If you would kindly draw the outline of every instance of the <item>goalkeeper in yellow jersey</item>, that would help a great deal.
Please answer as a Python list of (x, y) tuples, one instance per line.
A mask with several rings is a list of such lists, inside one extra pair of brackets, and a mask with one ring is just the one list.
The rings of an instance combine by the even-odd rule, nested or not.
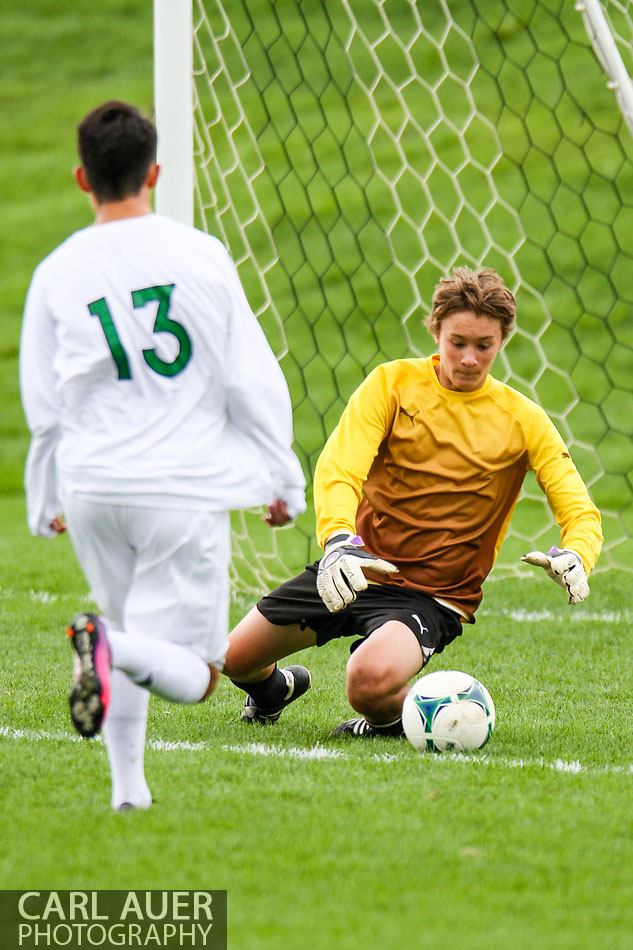
[(589, 592), (587, 579), (603, 544), (600, 517), (562, 439), (545, 412), (532, 401), (488, 374), (496, 357), (515, 322), (515, 299), (495, 271), (460, 268), (437, 285), (426, 324), (439, 349), (435, 356), (392, 361), (376, 368), (353, 394), (317, 463), (314, 486), (318, 538), (325, 550), (322, 559), (263, 598), (232, 632), (224, 671), (247, 695), (242, 719), (275, 723), (284, 707), (307, 691), (311, 679), (305, 667), (277, 668), (276, 661), (296, 651), (344, 636), (355, 637), (347, 667), (347, 696), (358, 716), (337, 726), (333, 735), (402, 735), (401, 710), (410, 680), (474, 620), (484, 581), (492, 567), (527, 472), (533, 470), (561, 529), (561, 548), (527, 554), (522, 560), (541, 567), (563, 588), (570, 605), (584, 600)]

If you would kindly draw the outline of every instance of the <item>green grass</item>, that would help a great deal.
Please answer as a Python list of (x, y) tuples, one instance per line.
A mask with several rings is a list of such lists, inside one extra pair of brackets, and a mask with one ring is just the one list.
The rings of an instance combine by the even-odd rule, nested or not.
[[(1, 0), (4, 69), (0, 81), (0, 146), (3, 162), (0, 264), (3, 280), (0, 352), (0, 654), (0, 888), (196, 888), (228, 890), (231, 950), (318, 949), (463, 946), (484, 950), (629, 949), (633, 924), (633, 838), (630, 811), (633, 747), (630, 719), (630, 572), (610, 570), (594, 573), (590, 601), (571, 610), (557, 588), (533, 569), (490, 579), (477, 623), (430, 667), (467, 669), (488, 685), (497, 706), (497, 727), (485, 754), (467, 757), (420, 755), (404, 742), (355, 743), (329, 739), (330, 728), (349, 714), (344, 685), (346, 642), (300, 656), (314, 674), (312, 691), (273, 728), (256, 731), (238, 722), (242, 694), (223, 681), (211, 702), (192, 709), (151, 702), (146, 770), (157, 804), (147, 813), (111, 815), (104, 744), (74, 741), (66, 712), (71, 660), (62, 628), (89, 595), (66, 536), (47, 543), (27, 536), (21, 477), (28, 442), (17, 391), (17, 350), (22, 303), (33, 268), (69, 232), (90, 222), (89, 207), (71, 180), (75, 125), (90, 107), (116, 96), (152, 110), (152, 6), (145, 0), (102, 0), (100, 4)], [(479, 116), (463, 133), (478, 164), (457, 172), (461, 147), (451, 127), (441, 123), (423, 140), (408, 132), (401, 140), (410, 166), (426, 173), (437, 211), (425, 220), (424, 190), (407, 174), (395, 190), (416, 225), (390, 228), (395, 198), (372, 171), (377, 158), (390, 176), (399, 161), (392, 132), (401, 124), (403, 105), (377, 88), (384, 123), (373, 133), (367, 94), (350, 77), (350, 61), (364, 84), (372, 84), (376, 62), (359, 34), (341, 59), (349, 30), (337, 4), (252, 1), (232, 6), (239, 45), (223, 42), (223, 56), (238, 79), (243, 48), (254, 74), (240, 89), (266, 166), (252, 186), (267, 215), (279, 261), (266, 274), (274, 306), (261, 317), (274, 343), (290, 344), (283, 364), (293, 395), (298, 448), (308, 472), (347, 395), (375, 362), (429, 348), (419, 309), (454, 252), (453, 227), (471, 264), (482, 251), (482, 220), (493, 184), (513, 214), (491, 211), (489, 225), (512, 244), (519, 223), (528, 238), (516, 256), (521, 328), (499, 367), (549, 408), (578, 395), (566, 418), (577, 462), (604, 510), (609, 552), (602, 565), (633, 563), (631, 258), (632, 239), (630, 142), (572, 7), (557, 0), (450, 4), (451, 10), (483, 55), (473, 90)], [(248, 577), (250, 542), (239, 537), (241, 586), (268, 586), (284, 567), (316, 556), (311, 505), (298, 529), (271, 535), (252, 514), (245, 519), (263, 557), (260, 576)], [(425, 81), (404, 92), (404, 101), (428, 131), (436, 105), (428, 87), (441, 77), (442, 8), (424, 5), (424, 31), (410, 52)], [(556, 542), (556, 535), (532, 480), (503, 553), (510, 564), (528, 547)], [(468, 112), (464, 85), (472, 55), (462, 33), (453, 29), (443, 40), (456, 74), (436, 90), (439, 103), (460, 121)], [(239, 257), (245, 239), (229, 208), (249, 213), (247, 189), (230, 176), (223, 223)], [(382, 34), (377, 10), (360, 0), (351, 4), (372, 43)], [(472, 206), (457, 213), (451, 178), (428, 157), (440, 153)], [(406, 67), (399, 48), (389, 38), (377, 51), (401, 79)], [(410, 266), (419, 250), (419, 233), (434, 251), (412, 280), (394, 261)], [(245, 263), (241, 271), (254, 306), (266, 299), (254, 267)], [(409, 4), (386, 3), (404, 37), (412, 28)], [(257, 168), (257, 151), (243, 129), (237, 131), (246, 168)], [(266, 232), (254, 225), (247, 238), (264, 261), (270, 249)], [(495, 127), (505, 155), (496, 165), (485, 118)], [(486, 261), (513, 275), (506, 252), (495, 247)], [(311, 82), (294, 86), (293, 55)], [(232, 607), (235, 622), (251, 603), (242, 593)], [(213, 143), (222, 162), (229, 144), (219, 136)]]
[[(497, 706), (497, 728), (484, 754), (461, 757), (416, 753), (406, 742), (382, 740), (368, 743), (329, 739), (329, 730), (350, 712), (344, 693), (345, 642), (298, 655), (313, 673), (313, 690), (274, 727), (258, 729), (239, 723), (242, 694), (224, 681), (211, 701), (194, 709), (151, 701), (146, 772), (156, 801), (150, 812), (119, 815), (110, 812), (107, 762), (102, 742), (76, 742), (66, 715), (72, 658), (62, 628), (88, 595), (66, 537), (48, 543), (26, 537), (21, 502), (6, 503), (0, 579), (0, 649), (4, 658), (0, 679), (0, 782), (3, 822), (0, 887), (15, 889), (226, 888), (229, 902), (229, 946), (237, 950), (267, 950), (274, 947), (350, 950), (402, 945), (438, 947), (466, 942), (474, 948), (592, 948), (601, 940), (611, 948), (628, 948), (633, 920), (633, 841), (630, 808), (633, 756), (626, 646), (633, 632), (633, 616), (620, 597), (627, 576), (613, 572), (594, 577), (590, 601), (572, 610), (551, 582), (526, 570), (523, 580), (490, 580), (478, 622), (431, 667), (466, 669), (487, 683)], [(244, 603), (234, 605), (234, 619), (242, 615)]]

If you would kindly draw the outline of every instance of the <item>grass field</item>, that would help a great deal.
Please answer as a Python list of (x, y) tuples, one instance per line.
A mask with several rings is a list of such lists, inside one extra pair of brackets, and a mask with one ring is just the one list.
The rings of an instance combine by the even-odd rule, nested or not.
[[(27, 536), (21, 481), (27, 438), (17, 392), (16, 358), (21, 306), (32, 269), (66, 234), (90, 221), (89, 208), (70, 180), (76, 122), (96, 103), (115, 96), (152, 108), (151, 8), (147, 0), (100, 0), (99, 4), (0, 0), (4, 69), (0, 81), (0, 149), (3, 159), (0, 263), (3, 279), (0, 393), (0, 499), (3, 530), (0, 539), (0, 889), (192, 888), (227, 889), (230, 950), (352, 950), (400, 947), (542, 950), (630, 950), (633, 930), (633, 735), (630, 710), (631, 573), (623, 569), (597, 572), (588, 603), (569, 609), (559, 589), (533, 569), (489, 579), (477, 624), (431, 666), (468, 670), (488, 685), (497, 706), (497, 728), (484, 754), (462, 757), (418, 754), (404, 742), (356, 743), (328, 738), (330, 729), (350, 712), (344, 694), (345, 642), (300, 657), (313, 672), (313, 690), (273, 728), (258, 730), (239, 723), (241, 694), (224, 682), (211, 702), (193, 709), (151, 702), (146, 772), (157, 804), (146, 813), (111, 814), (104, 744), (76, 741), (66, 715), (71, 656), (62, 629), (88, 594), (66, 536), (49, 543)], [(534, 240), (525, 275), (557, 312), (558, 323), (539, 339), (545, 357), (564, 368), (583, 397), (578, 409), (583, 440), (606, 442), (610, 469), (600, 502), (615, 498), (617, 511), (607, 520), (612, 539), (631, 524), (630, 435), (630, 316), (614, 302), (602, 323), (598, 291), (608, 242), (588, 240), (570, 209), (598, 203), (621, 249), (631, 246), (630, 201), (612, 224), (607, 178), (626, 184), (632, 172), (626, 161), (614, 169), (606, 139), (617, 123), (609, 100), (603, 103), (603, 134), (595, 146), (569, 148), (564, 195), (525, 196), (518, 202)], [(288, 327), (297, 327), (299, 345), (324, 355), (303, 375), (288, 361), (306, 459), (331, 421), (332, 411), (318, 374), (335, 370), (337, 400), (361, 370), (340, 358), (338, 334), (329, 345), (328, 324), (300, 263), (278, 285), (281, 298), (306, 290), (304, 321), (291, 305)], [(522, 70), (536, 83), (549, 77), (547, 62), (532, 59), (521, 24), (544, 25), (561, 4), (489, 0), (476, 33), (487, 46), (487, 74), (499, 90), (520, 87)], [(534, 146), (521, 153), (522, 132), (511, 112), (499, 111), (499, 126), (516, 168), (534, 176)], [(251, 3), (253, 57), (266, 28), (267, 3)], [(631, 251), (620, 250), (610, 291), (631, 303), (623, 272)], [(371, 363), (356, 309), (350, 319), (348, 345)], [(406, 339), (388, 315), (375, 332), (389, 348)], [(603, 149), (605, 169), (582, 177), (583, 158)], [(502, 40), (513, 50), (513, 68), (503, 73), (494, 52)], [(474, 6), (463, 0), (448, 4), (471, 29)], [(291, 28), (296, 4), (281, 2), (275, 8), (296, 40)], [(379, 284), (353, 285), (363, 307)], [(538, 311), (524, 298), (530, 330), (538, 334)], [(557, 54), (552, 31), (542, 30), (550, 64)], [(572, 267), (585, 241), (585, 281)], [(292, 532), (283, 532), (279, 547), (295, 557)], [(231, 609), (235, 622), (250, 604), (241, 594)], [(596, 458), (588, 451), (579, 454), (590, 475)], [(315, 18), (323, 5), (308, 2), (300, 8)], [(329, 273), (328, 294), (347, 281)], [(281, 94), (274, 83), (266, 101), (271, 109)], [(563, 95), (560, 115), (577, 115)], [(384, 257), (384, 248), (368, 243), (361, 248)], [(348, 201), (352, 224), (360, 195)], [(530, 505), (520, 528), (529, 537)], [(296, 395), (316, 388), (313, 403)], [(274, 238), (284, 244), (281, 218)], [(541, 114), (531, 120), (537, 140)], [(534, 177), (544, 189), (550, 174)]]
[(328, 731), (350, 712), (344, 697), (345, 643), (301, 655), (313, 673), (312, 692), (274, 727), (255, 730), (238, 722), (242, 695), (225, 683), (211, 702), (195, 709), (151, 703), (146, 772), (157, 802), (149, 812), (117, 815), (110, 812), (106, 757), (102, 742), (76, 742), (65, 712), (71, 658), (62, 628), (87, 593), (65, 538), (48, 543), (25, 538), (20, 500), (5, 504), (0, 591), (0, 646), (4, 660), (1, 673), (0, 766), (3, 826), (0, 881), (2, 888), (214, 888), (228, 891), (229, 946), (237, 950), (313, 947), (319, 950), (467, 944), (478, 950), (513, 948), (629, 948), (633, 917), (633, 841), (630, 810), (633, 759), (628, 668), (633, 616), (622, 595), (629, 576), (613, 572), (596, 576), (589, 603), (573, 609), (565, 605), (560, 591), (544, 578), (490, 581), (478, 624), (432, 666), (470, 670), (488, 685), (497, 706), (497, 728), (484, 754), (462, 757), (418, 754), (404, 742), (359, 743), (328, 739)]

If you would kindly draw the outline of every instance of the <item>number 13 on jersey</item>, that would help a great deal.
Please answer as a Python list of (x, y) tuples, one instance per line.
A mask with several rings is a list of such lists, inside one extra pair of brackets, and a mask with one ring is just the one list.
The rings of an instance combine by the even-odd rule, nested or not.
[[(161, 376), (172, 377), (181, 372), (190, 360), (192, 349), (191, 339), (182, 324), (168, 317), (174, 285), (170, 284), (132, 291), (131, 296), (133, 309), (140, 309), (155, 301), (158, 305), (152, 333), (169, 333), (177, 339), (179, 346), (177, 354), (171, 362), (164, 361), (156, 352), (154, 348), (142, 349), (142, 355), (148, 367)], [(132, 378), (128, 356), (122, 344), (105, 296), (87, 305), (89, 312), (99, 320), (116, 367), (119, 380), (126, 380)]]

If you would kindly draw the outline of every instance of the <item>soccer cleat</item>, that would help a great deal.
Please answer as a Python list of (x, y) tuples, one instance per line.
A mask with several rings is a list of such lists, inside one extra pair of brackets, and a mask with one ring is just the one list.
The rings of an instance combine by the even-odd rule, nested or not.
[(270, 707), (258, 706), (251, 696), (247, 695), (241, 717), (242, 721), (251, 722), (255, 721), (264, 724), (268, 723), (272, 724), (276, 723), (283, 709), (304, 694), (310, 688), (311, 682), (310, 672), (303, 666), (291, 666), (280, 671), (286, 679), (287, 689), (284, 699), (281, 703)]
[(92, 738), (99, 732), (109, 704), (111, 687), (110, 675), (111, 653), (103, 623), (96, 615), (89, 613), (79, 613), (75, 617), (66, 632), (71, 639), (76, 654), (75, 675), (74, 683), (69, 696), (70, 713), (74, 725), (80, 735), (85, 738)]
[(364, 717), (359, 717), (340, 723), (330, 734), (331, 737), (339, 737), (345, 735), (350, 735), (356, 737), (370, 738), (382, 736), (387, 737), (400, 737), (404, 734), (401, 719), (382, 727), (372, 725)]

